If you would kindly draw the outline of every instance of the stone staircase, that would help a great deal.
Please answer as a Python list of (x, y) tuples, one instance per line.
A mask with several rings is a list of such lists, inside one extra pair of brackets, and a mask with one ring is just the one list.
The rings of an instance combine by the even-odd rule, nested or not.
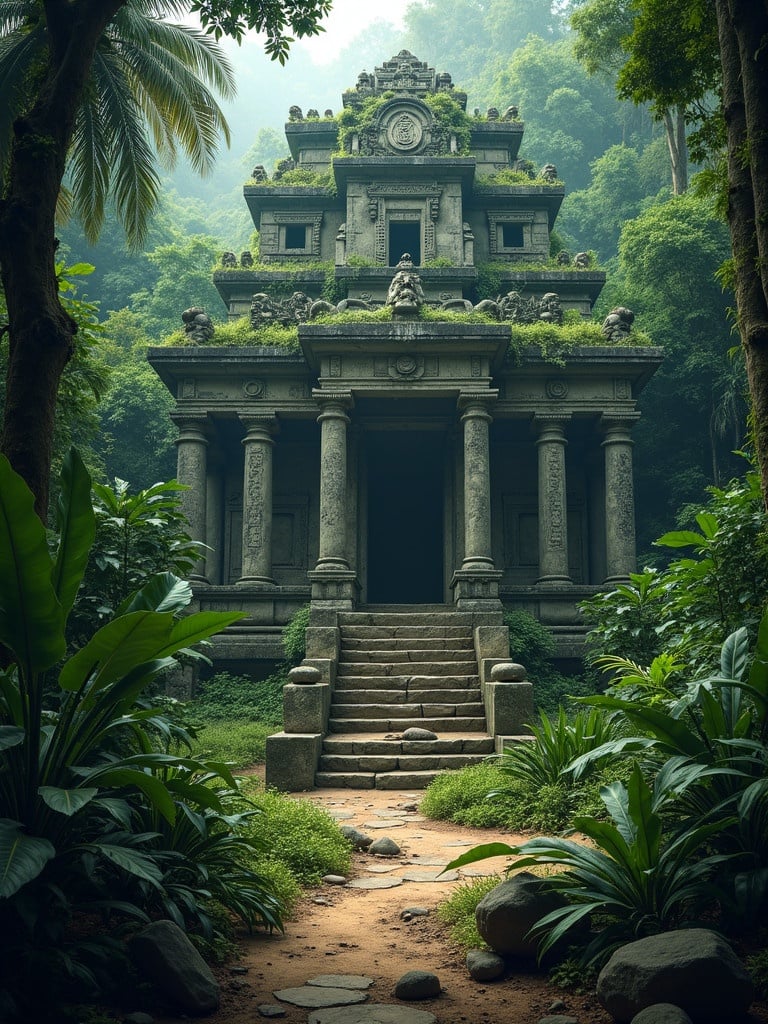
[[(338, 614), (341, 648), (328, 726), (316, 779), (318, 787), (401, 789), (425, 788), (440, 771), (481, 761), (494, 752), (494, 739), (488, 734), (473, 643), (472, 614), (443, 610), (346, 612)], [(438, 735), (436, 740), (404, 740), (401, 733), (412, 727), (427, 729)]]

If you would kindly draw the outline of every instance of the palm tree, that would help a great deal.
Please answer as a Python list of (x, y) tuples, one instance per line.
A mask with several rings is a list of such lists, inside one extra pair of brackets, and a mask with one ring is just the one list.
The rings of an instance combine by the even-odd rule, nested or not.
[[(204, 175), (212, 169), (220, 135), (229, 143), (229, 128), (210, 88), (226, 99), (235, 94), (232, 68), (220, 47), (202, 31), (162, 19), (181, 16), (190, 5), (179, 0), (128, 0), (115, 15), (98, 41), (90, 74), (77, 114), (69, 152), (66, 185), (60, 197), (60, 208), (73, 212), (81, 219), (88, 241), (95, 241), (103, 224), (107, 196), (113, 195), (116, 211), (131, 243), (140, 246), (160, 192), (159, 162), (171, 169), (180, 146), (196, 170)], [(0, 5), (0, 176), (0, 195), (3, 191), (10, 158), (14, 121), (24, 112), (35, 89), (41, 60), (50, 42), (40, 0), (4, 0)]]

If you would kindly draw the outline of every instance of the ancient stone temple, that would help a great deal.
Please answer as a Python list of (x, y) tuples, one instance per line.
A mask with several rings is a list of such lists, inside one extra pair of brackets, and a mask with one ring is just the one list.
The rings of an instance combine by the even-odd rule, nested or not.
[[(592, 306), (605, 280), (586, 254), (551, 253), (551, 231), (565, 191), (552, 164), (538, 171), (517, 158), (524, 128), (516, 107), (471, 114), (450, 79), (403, 51), (345, 92), (340, 116), (292, 107), (285, 129), (290, 155), (271, 178), (258, 166), (243, 193), (260, 236), (258, 255), (226, 253), (213, 277), (231, 319), (250, 317), (252, 345), (221, 345), (205, 310), (185, 312), (186, 345), (151, 349), (150, 361), (177, 399), (178, 477), (189, 486), (186, 505), (193, 534), (209, 546), (193, 581), (200, 608), (242, 608), (244, 621), (214, 642), (214, 660), (238, 671), (253, 671), (253, 660), (280, 658), (280, 629), (297, 609), (311, 601), (312, 615), (304, 677), (286, 688), (286, 731), (271, 747), (272, 782), (286, 789), (311, 785), (320, 756), (335, 759), (336, 770), (372, 776), (365, 784), (387, 785), (387, 751), (369, 752), (370, 772), (346, 750), (327, 748), (329, 728), (343, 735), (421, 725), (460, 737), (441, 759), (482, 755), (486, 738), (519, 732), (528, 706), (522, 679), (491, 679), (491, 669), (508, 658), (501, 608), (526, 609), (553, 629), (562, 658), (578, 656), (583, 633), (576, 604), (607, 583), (624, 579), (635, 567), (632, 455), (637, 396), (660, 362), (661, 353), (635, 339), (630, 310), (615, 309), (602, 326), (591, 322)], [(294, 347), (263, 344), (274, 324), (298, 328)], [(401, 747), (398, 772), (407, 771), (409, 756)], [(409, 677), (397, 668), (409, 660)]]

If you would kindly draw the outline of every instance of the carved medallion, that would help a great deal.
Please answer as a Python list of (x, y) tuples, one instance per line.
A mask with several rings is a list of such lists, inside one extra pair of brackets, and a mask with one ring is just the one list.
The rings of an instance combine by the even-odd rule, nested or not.
[(409, 112), (401, 112), (389, 125), (387, 133), (388, 140), (393, 147), (400, 150), (410, 150), (415, 148), (422, 142), (423, 130), (421, 125)]
[(556, 379), (551, 379), (546, 382), (545, 389), (547, 397), (554, 400), (562, 400), (566, 398), (568, 394), (568, 383), (563, 379), (558, 378)]
[(265, 394), (265, 382), (262, 380), (248, 380), (243, 383), (243, 392), (246, 398), (255, 399), (263, 398)]

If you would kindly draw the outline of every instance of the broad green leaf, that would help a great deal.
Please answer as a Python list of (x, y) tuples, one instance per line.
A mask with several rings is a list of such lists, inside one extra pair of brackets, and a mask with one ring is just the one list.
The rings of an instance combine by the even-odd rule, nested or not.
[(191, 602), (192, 592), (190, 584), (170, 572), (155, 574), (140, 590), (130, 596), (120, 605), (115, 614), (115, 618), (134, 611), (144, 610), (179, 613)]
[[(768, 698), (768, 610), (763, 615), (759, 624), (757, 640), (755, 648), (754, 657), (749, 676), (749, 683), (752, 688), (762, 694), (764, 698)], [(765, 718), (765, 713), (760, 717)]]
[(750, 642), (747, 627), (742, 627), (728, 636), (721, 649), (720, 667), (722, 675), (729, 679), (739, 681), (743, 679), (749, 660)]
[(59, 679), (60, 686), (66, 690), (77, 690), (95, 672), (93, 687), (97, 689), (109, 685), (140, 664), (154, 659), (167, 644), (173, 627), (173, 616), (169, 613), (158, 613), (147, 611), (131, 612), (103, 626), (80, 651), (75, 654), (62, 668)]
[(92, 801), (98, 792), (97, 788), (83, 788), (67, 789), (50, 786), (42, 786), (37, 790), (44, 802), (53, 810), (68, 816), (72, 816)]
[(629, 803), (629, 792), (622, 782), (616, 781), (600, 788), (599, 795), (604, 804), (619, 833), (630, 847), (637, 839), (637, 827), (630, 812)]
[(169, 644), (157, 653), (158, 657), (172, 655), (183, 648), (198, 642), (224, 630), (228, 626), (240, 620), (245, 614), (241, 612), (199, 612), (184, 617), (173, 624)]
[(33, 495), (21, 477), (14, 472), (5, 456), (0, 455), (0, 643), (10, 648), (26, 672), (39, 672), (51, 667), (65, 654), (64, 615), (51, 580), (52, 563), (48, 550), (45, 529), (35, 512)]
[(499, 842), (484, 844), (474, 847), (450, 862), (441, 873), (482, 860), (500, 856), (513, 856), (520, 853), (520, 848)]
[(672, 531), (664, 534), (655, 542), (657, 545), (675, 548), (689, 547), (692, 546), (698, 548), (706, 546), (705, 538), (699, 533), (689, 530), (681, 530), (679, 531)]
[(100, 854), (123, 870), (152, 884), (158, 888), (162, 881), (162, 872), (156, 861), (150, 856), (123, 846), (118, 846), (105, 843), (89, 844), (89, 848)]
[(0, 899), (8, 898), (37, 877), (56, 854), (55, 848), (47, 839), (27, 835), (19, 822), (3, 818), (0, 822)]
[(137, 788), (143, 792), (153, 806), (170, 824), (174, 823), (176, 812), (175, 804), (171, 795), (161, 780), (157, 777), (144, 772), (127, 767), (109, 766), (89, 772), (86, 780), (92, 782), (98, 782), (100, 786), (117, 788), (130, 787)]
[(652, 810), (652, 792), (642, 776), (639, 766), (635, 763), (628, 784), (628, 809), (635, 826), (635, 841), (633, 845), (633, 851), (638, 867), (643, 870), (651, 870), (658, 860), (662, 829), (661, 820)]
[(92, 544), (95, 538), (96, 524), (91, 501), (91, 479), (78, 453), (72, 448), (63, 462), (61, 473), (61, 490), (57, 503), (56, 516), (59, 541), (52, 574), (53, 586), (66, 617), (71, 609), (84, 574)]
[(21, 744), (24, 740), (26, 735), (26, 730), (18, 726), (4, 725), (0, 727), (0, 751), (10, 749)]

